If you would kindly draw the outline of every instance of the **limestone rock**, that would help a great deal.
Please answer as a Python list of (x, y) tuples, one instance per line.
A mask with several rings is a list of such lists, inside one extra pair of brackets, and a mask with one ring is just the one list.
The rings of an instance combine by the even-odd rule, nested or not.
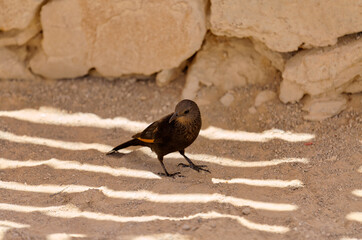
[(92, 41), (82, 27), (82, 22), (83, 18), (81, 6), (78, 1), (61, 0), (48, 2), (41, 10), (41, 21), (43, 29), (43, 37), (42, 46), (31, 60), (30, 65), (32, 71), (45, 77), (50, 78), (70, 78), (85, 75), (92, 66), (89, 60), (89, 50), (91, 47), (91, 41)]
[(172, 81), (178, 77), (181, 72), (181, 71), (178, 70), (178, 68), (171, 68), (173, 69), (168, 69), (160, 71), (157, 75), (156, 78), (156, 84), (161, 87), (165, 86)]
[[(336, 94), (346, 91), (351, 92), (357, 92), (361, 87), (360, 77), (362, 74), (362, 38), (354, 36), (342, 39), (336, 46), (302, 51), (298, 53), (287, 62), (283, 75), (283, 81), (280, 88), (280, 99), (284, 102), (292, 102), (300, 100), (304, 94), (308, 94), (312, 96)], [(353, 87), (348, 86), (353, 83)]]
[(7, 79), (34, 79), (33, 75), (29, 72), (24, 63), (24, 59), (26, 55), (26, 50), (24, 47), (15, 49), (11, 49), (4, 47), (0, 47), (0, 78)]
[(255, 101), (254, 105), (257, 107), (261, 105), (266, 102), (270, 101), (276, 98), (276, 93), (270, 90), (266, 90), (259, 92), (255, 99)]
[(161, 87), (165, 86), (169, 83), (177, 78), (182, 75), (182, 70), (186, 67), (187, 63), (187, 61), (185, 61), (178, 67), (170, 69), (166, 69), (159, 72), (156, 77), (156, 84)]
[(33, 20), (31, 24), (26, 28), (22, 30), (13, 30), (5, 32), (0, 32), (0, 47), (3, 46), (18, 46), (23, 45), (41, 31), (41, 27), (39, 22), (35, 20)]
[(309, 112), (308, 114), (304, 116), (304, 119), (309, 120), (316, 121), (320, 121), (322, 120), (333, 116), (336, 115), (346, 108), (347, 99), (342, 96), (337, 96), (335, 97), (328, 97), (314, 98), (310, 99), (304, 104), (303, 109), (304, 110)]
[(42, 4), (43, 0), (2, 0), (0, 3), (0, 31), (8, 31), (14, 29), (23, 29), (27, 27), (33, 19), (40, 5)]
[(248, 84), (262, 84), (273, 80), (276, 75), (276, 70), (268, 59), (260, 55), (254, 48), (250, 40), (233, 38), (217, 37), (209, 35), (206, 39), (203, 47), (197, 54), (187, 73), (185, 87), (183, 91), (183, 98), (195, 98), (200, 84), (210, 86), (212, 85), (225, 92), (239, 86), (244, 86)]
[(302, 1), (296, 0), (263, 0), (259, 1), (239, 0), (211, 0), (210, 28), (213, 33), (219, 35), (242, 37), (247, 37), (251, 36), (263, 42), (272, 50), (283, 52), (287, 52), (296, 50), (300, 47), (323, 46), (333, 45), (337, 42), (337, 38), (344, 35), (362, 31), (362, 4), (361, 0), (336, 0), (332, 1), (328, 0), (306, 0)]
[(362, 76), (356, 76), (356, 78), (348, 85), (344, 91), (344, 92), (349, 93), (355, 93), (362, 92)]
[(284, 71), (284, 69), (286, 62), (291, 56), (291, 54), (287, 53), (283, 53), (274, 51), (270, 49), (263, 43), (257, 40), (253, 39), (251, 39), (253, 43), (255, 50), (263, 56), (270, 60), (273, 66), (280, 71)]
[(297, 84), (293, 82), (289, 81), (285, 81), (283, 80), (280, 85), (280, 89), (279, 98), (282, 102), (286, 103), (291, 102), (293, 103), (299, 101), (303, 97), (305, 93), (301, 87)]
[[(205, 14), (205, 8), (206, 4), (204, 0), (167, 0), (153, 1), (131, 0), (105, 1), (59, 0), (49, 2), (42, 8), (41, 16), (44, 38), (42, 44), (42, 49), (30, 63), (32, 70), (37, 73), (46, 77), (55, 78), (74, 77), (84, 75), (89, 69), (94, 68), (103, 76), (114, 77), (130, 74), (140, 74), (149, 75), (164, 69), (171, 69), (179, 66), (183, 61), (191, 56), (200, 48), (206, 31)], [(53, 70), (48, 70), (49, 66)]]
[(87, 74), (90, 67), (90, 65), (87, 65), (82, 57), (75, 55), (76, 56), (59, 57), (53, 56), (49, 57), (46, 53), (44, 53), (42, 49), (39, 49), (30, 62), (30, 66), (32, 71), (43, 76), (47, 78), (55, 79), (60, 78), (71, 78)]
[[(92, 59), (97, 70), (105, 75), (117, 76), (122, 74), (139, 73), (148, 75), (163, 69), (169, 69), (179, 66), (181, 62), (193, 55), (201, 46), (206, 31), (205, 14), (205, 2), (202, 0), (190, 0), (186, 1), (180, 0), (138, 1), (125, 1), (127, 4), (122, 5), (112, 14), (114, 17), (100, 25), (97, 30), (97, 38), (95, 42), (94, 57)], [(130, 11), (130, 7), (134, 8)]]

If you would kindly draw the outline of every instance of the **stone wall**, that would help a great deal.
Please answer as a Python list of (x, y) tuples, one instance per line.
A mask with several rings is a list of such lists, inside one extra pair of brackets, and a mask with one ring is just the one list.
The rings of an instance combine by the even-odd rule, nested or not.
[(311, 113), (305, 117), (312, 120), (317, 120), (334, 115), (343, 109), (346, 101), (342, 94), (362, 92), (362, 39), (359, 34), (362, 30), (362, 0), (262, 0), (258, 1), (240, 0), (42, 0), (0, 0), (0, 78), (4, 79), (15, 78), (19, 79), (50, 78), (55, 79), (79, 77), (91, 72), (106, 77), (117, 77), (135, 75), (151, 75), (157, 73), (157, 84), (164, 85), (178, 77), (187, 65), (186, 83), (183, 93), (184, 97), (195, 98), (201, 86), (214, 86), (225, 92), (233, 88), (250, 84), (265, 84), (281, 77), (279, 99), (285, 103), (299, 101), (306, 93), (312, 98), (304, 107)]

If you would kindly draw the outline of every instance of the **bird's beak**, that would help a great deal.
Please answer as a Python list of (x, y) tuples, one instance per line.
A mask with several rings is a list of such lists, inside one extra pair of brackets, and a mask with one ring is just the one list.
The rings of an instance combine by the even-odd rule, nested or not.
[(175, 120), (178, 116), (178, 114), (176, 112), (174, 113), (173, 114), (169, 120), (169, 124), (170, 123)]

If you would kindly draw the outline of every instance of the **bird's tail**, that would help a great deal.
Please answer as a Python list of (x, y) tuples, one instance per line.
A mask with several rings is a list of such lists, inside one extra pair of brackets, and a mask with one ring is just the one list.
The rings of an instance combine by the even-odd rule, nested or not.
[(143, 145), (142, 142), (137, 139), (134, 139), (130, 140), (115, 147), (110, 151), (105, 155), (109, 155), (114, 153), (121, 149), (126, 148), (132, 146), (139, 146)]

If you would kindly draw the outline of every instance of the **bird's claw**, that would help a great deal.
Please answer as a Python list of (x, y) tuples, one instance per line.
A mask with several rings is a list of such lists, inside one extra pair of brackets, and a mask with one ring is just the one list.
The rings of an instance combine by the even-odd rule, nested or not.
[(176, 172), (171, 174), (161, 173), (161, 172), (157, 174), (161, 176), (176, 178), (174, 177), (176, 176), (180, 177), (184, 177), (180, 172)]
[(110, 152), (106, 153), (106, 155), (112, 157), (117, 157), (115, 158), (119, 157), (118, 158), (123, 156), (126, 154), (117, 151), (111, 150)]
[(206, 165), (201, 165), (189, 164), (179, 163), (178, 166), (187, 167), (191, 168), (197, 171), (198, 172), (200, 172), (200, 170), (203, 171), (210, 173), (211, 173), (208, 169), (204, 169), (208, 166)]
[(113, 150), (110, 151), (105, 154), (107, 155), (111, 155), (115, 153), (117, 153), (117, 151)]

